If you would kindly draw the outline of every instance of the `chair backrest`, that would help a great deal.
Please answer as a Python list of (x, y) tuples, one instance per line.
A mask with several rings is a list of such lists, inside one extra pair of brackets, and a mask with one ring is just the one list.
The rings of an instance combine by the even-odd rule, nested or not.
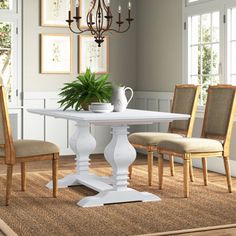
[(174, 96), (173, 101), (171, 112), (173, 113), (177, 113), (188, 114), (191, 116), (189, 120), (183, 121), (174, 121), (170, 123), (169, 128), (169, 132), (174, 133), (178, 133), (183, 135), (187, 137), (191, 137), (192, 135), (195, 119), (197, 108), (200, 91), (200, 86), (198, 85), (186, 85), (182, 84), (184, 85), (176, 85), (175, 88)]
[(208, 94), (206, 106), (202, 131), (202, 138), (209, 138), (219, 140), (223, 142), (225, 155), (229, 155), (229, 151), (232, 131), (236, 109), (236, 86), (228, 85), (219, 85), (215, 86), (210, 86), (208, 90)]
[(5, 163), (8, 164), (15, 164), (15, 152), (13, 144), (12, 134), (11, 131), (9, 118), (7, 105), (6, 100), (5, 90), (3, 86), (0, 86), (0, 142), (1, 155), (2, 157), (2, 153), (5, 158)]

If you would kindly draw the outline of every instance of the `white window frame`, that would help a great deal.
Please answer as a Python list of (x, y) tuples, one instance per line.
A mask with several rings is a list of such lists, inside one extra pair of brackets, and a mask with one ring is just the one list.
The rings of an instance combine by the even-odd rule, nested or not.
[(188, 0), (184, 0), (185, 7), (186, 6), (199, 5), (200, 4), (212, 1), (215, 1), (213, 0), (197, 0), (194, 2), (188, 2)]
[[(227, 34), (227, 30), (229, 22), (227, 20), (227, 9), (229, 8), (236, 7), (236, 0), (200, 0), (191, 4), (186, 4), (187, 0), (183, 0), (182, 4), (183, 6), (183, 16), (182, 18), (184, 26), (188, 27), (188, 16), (198, 15), (210, 12), (216, 11), (220, 11), (220, 19), (221, 17), (220, 24), (220, 60), (221, 68), (220, 83), (226, 83), (226, 84), (231, 82), (228, 77), (227, 58), (227, 45), (228, 41)], [(183, 26), (183, 35), (182, 33), (183, 39), (183, 83), (189, 83), (188, 72), (188, 31)], [(198, 107), (200, 110), (204, 109), (203, 105)], [(226, 17), (226, 22), (224, 22), (224, 17)]]
[[(15, 109), (21, 106), (22, 104), (21, 94), (22, 90), (22, 32), (22, 5), (21, 0), (12, 0), (12, 7), (10, 10), (4, 9), (5, 10), (0, 10), (0, 22), (9, 22), (13, 25), (12, 32), (13, 42), (12, 40), (13, 55), (12, 53), (13, 71), (13, 77), (14, 79), (12, 91), (12, 102), (8, 104), (10, 109)], [(16, 112), (18, 112), (17, 109)]]
[[(227, 14), (227, 10), (230, 8), (236, 8), (236, 0), (228, 0), (226, 4), (225, 5), (225, 15), (228, 16)], [(228, 50), (226, 50), (225, 57), (225, 63), (226, 61), (225, 66), (226, 76), (229, 76), (228, 65), (228, 52), (229, 54)], [(228, 46), (228, 42), (229, 40), (227, 31), (226, 29), (225, 31), (225, 48), (229, 47)], [(228, 19), (226, 19), (226, 21), (225, 28), (228, 29), (228, 27), (230, 23)], [(232, 81), (228, 81), (229, 83)]]

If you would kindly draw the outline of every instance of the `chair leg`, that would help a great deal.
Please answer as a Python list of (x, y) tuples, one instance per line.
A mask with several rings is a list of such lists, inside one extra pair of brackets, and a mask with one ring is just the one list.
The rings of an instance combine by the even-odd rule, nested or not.
[(53, 177), (52, 175), (53, 179), (53, 197), (55, 198), (57, 197), (58, 189), (58, 153), (57, 155), (55, 154), (54, 153), (54, 157), (52, 161), (52, 173)]
[(150, 152), (149, 150), (147, 158), (148, 162), (148, 185), (151, 186), (152, 186), (152, 179), (153, 165), (153, 152)]
[(174, 156), (173, 155), (169, 155), (169, 160), (170, 170), (171, 176), (174, 176), (175, 175), (174, 164)]
[(189, 166), (190, 160), (185, 158), (184, 161), (184, 174), (183, 172), (184, 178), (184, 197), (187, 198), (189, 197)]
[(163, 186), (163, 154), (159, 154), (158, 157), (158, 169), (159, 183), (159, 190), (162, 190)]
[(229, 193), (232, 193), (232, 185), (231, 172), (229, 162), (229, 157), (223, 157), (224, 159), (224, 164), (226, 173), (227, 181), (228, 189)]
[(11, 193), (12, 183), (13, 167), (13, 165), (7, 165), (7, 174), (6, 189), (6, 206), (10, 205), (9, 204), (10, 197)]
[(207, 162), (206, 158), (202, 158), (202, 165), (203, 171), (204, 185), (207, 186), (208, 184), (208, 175), (207, 166)]
[(132, 164), (131, 164), (128, 169), (129, 174), (128, 175), (130, 180), (132, 177), (132, 171), (133, 167)]
[(24, 191), (26, 190), (26, 166), (25, 162), (21, 162), (21, 190)]
[(191, 182), (194, 182), (194, 177), (193, 170), (192, 159), (190, 159), (190, 165), (189, 163), (190, 167), (189, 165), (190, 178)]

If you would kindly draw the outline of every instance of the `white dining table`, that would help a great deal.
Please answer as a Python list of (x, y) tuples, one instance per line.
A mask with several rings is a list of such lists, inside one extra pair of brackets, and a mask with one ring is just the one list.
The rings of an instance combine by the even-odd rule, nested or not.
[[(170, 122), (174, 120), (187, 120), (191, 116), (184, 114), (179, 114), (149, 111), (128, 109), (124, 112), (100, 113), (93, 113), (89, 111), (80, 111), (68, 110), (64, 111), (59, 109), (26, 109), (31, 113), (58, 118), (75, 121), (77, 127), (75, 132), (70, 139), (70, 146), (76, 155), (76, 172), (66, 176), (64, 178), (60, 179), (58, 184), (59, 188), (65, 188), (69, 186), (80, 185), (84, 185), (98, 192), (95, 196), (86, 197), (79, 201), (78, 205), (82, 207), (89, 207), (102, 206), (107, 204), (118, 203), (142, 201), (144, 202), (151, 201), (160, 201), (159, 197), (151, 193), (138, 191), (128, 187), (128, 167), (136, 160), (136, 151), (132, 145), (128, 142), (128, 131), (129, 125), (147, 124), (151, 124), (163, 122)], [(90, 132), (90, 126), (93, 125), (111, 126), (112, 139), (105, 149), (104, 154), (105, 158), (112, 168), (112, 176), (98, 176), (90, 172), (90, 156), (93, 152), (96, 146), (96, 141)], [(49, 182), (47, 187), (52, 188), (52, 182)]]

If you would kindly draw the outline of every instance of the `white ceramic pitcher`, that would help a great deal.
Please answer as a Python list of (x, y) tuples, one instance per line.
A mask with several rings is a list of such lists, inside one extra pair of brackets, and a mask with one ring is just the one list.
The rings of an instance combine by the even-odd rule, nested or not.
[[(122, 112), (125, 111), (128, 105), (133, 97), (133, 90), (129, 87), (121, 87), (117, 86), (113, 88), (112, 102), (114, 106), (114, 111), (118, 112)], [(129, 91), (130, 91), (131, 94), (129, 99), (127, 101), (126, 92)]]

